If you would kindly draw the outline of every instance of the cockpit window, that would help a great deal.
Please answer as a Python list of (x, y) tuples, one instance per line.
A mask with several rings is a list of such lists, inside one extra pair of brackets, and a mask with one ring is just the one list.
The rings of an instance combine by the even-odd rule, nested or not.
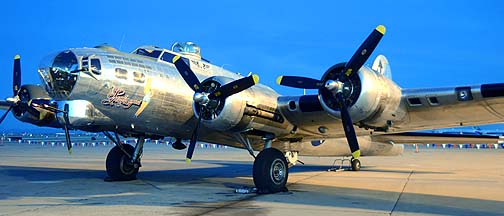
[(160, 54), (161, 56), (162, 51), (160, 50), (152, 50), (140, 48), (136, 50), (135, 53), (136, 54), (144, 56), (146, 56), (154, 58), (159, 58)]

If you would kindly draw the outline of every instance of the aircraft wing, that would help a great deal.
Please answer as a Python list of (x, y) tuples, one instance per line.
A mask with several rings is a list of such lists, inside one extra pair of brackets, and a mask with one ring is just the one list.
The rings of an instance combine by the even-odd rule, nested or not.
[(398, 144), (451, 144), (484, 143), (488, 144), (495, 143), (500, 143), (500, 138), (504, 138), (504, 137), (500, 136), (492, 135), (468, 134), (437, 133), (417, 132), (403, 132), (405, 133), (388, 134), (384, 134), (371, 136), (372, 141), (386, 143), (392, 142)]
[(417, 130), (431, 128), (453, 127), (460, 126), (484, 124), (502, 122), (504, 121), (504, 84), (488, 84), (469, 86), (465, 86), (446, 88), (414, 89), (407, 89), (402, 91), (402, 97), (401, 102), (407, 111), (406, 119), (397, 128), (403, 131), (408, 130)]
[[(366, 116), (358, 116), (364, 113), (357, 109), (351, 113), (355, 115), (354, 119), (362, 119), (353, 122), (357, 136), (364, 136), (384, 134), (392, 134), (430, 129), (497, 123), (504, 122), (504, 83), (500, 84), (489, 84), (466, 86), (417, 89), (403, 89), (393, 93), (399, 97), (393, 106), (387, 101), (369, 111), (370, 115)], [(340, 138), (345, 136), (342, 128), (340, 119), (322, 108), (319, 95), (304, 95), (302, 96), (288, 96), (279, 98), (279, 109), (289, 122), (297, 127), (297, 132), (290, 137), (301, 139), (306, 138), (316, 139), (325, 138)]]

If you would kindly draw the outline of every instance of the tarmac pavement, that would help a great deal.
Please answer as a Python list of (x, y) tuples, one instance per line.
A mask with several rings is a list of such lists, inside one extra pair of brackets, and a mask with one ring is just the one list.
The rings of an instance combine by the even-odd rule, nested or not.
[(177, 151), (166, 145), (146, 144), (141, 168), (137, 180), (126, 182), (106, 182), (105, 159), (110, 146), (84, 147), (75, 147), (72, 155), (68, 155), (65, 147), (53, 147), (38, 144), (0, 143), (0, 215), (309, 215), (494, 215), (504, 215), (504, 149), (421, 149), (419, 154), (409, 147), (401, 157), (361, 157), (362, 171), (327, 172), (335, 158), (304, 157), (300, 158), (307, 165), (297, 165), (290, 169), (288, 185), (289, 192), (263, 195), (234, 193), (236, 188), (253, 185), (251, 174), (253, 159), (242, 149), (197, 149), (190, 165), (185, 164), (185, 150)]

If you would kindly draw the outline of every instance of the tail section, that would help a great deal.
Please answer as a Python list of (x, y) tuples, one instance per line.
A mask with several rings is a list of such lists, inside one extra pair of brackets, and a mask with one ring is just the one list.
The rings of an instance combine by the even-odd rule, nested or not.
[(389, 63), (387, 59), (384, 55), (378, 55), (374, 61), (372, 67), (372, 69), (382, 74), (389, 79), (392, 80), (392, 76), (391, 69)]

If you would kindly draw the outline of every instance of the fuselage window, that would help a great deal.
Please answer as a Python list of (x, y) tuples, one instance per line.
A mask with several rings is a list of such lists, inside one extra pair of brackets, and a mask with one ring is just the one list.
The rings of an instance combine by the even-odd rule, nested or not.
[(99, 59), (91, 59), (91, 72), (92, 72), (99, 75), (100, 73), (101, 75), (101, 64)]
[(140, 72), (135, 72), (137, 71), (133, 72), (134, 81), (141, 83), (144, 83), (145, 81), (145, 77), (144, 73)]
[[(101, 73), (101, 64), (99, 59), (95, 58), (83, 57), (82, 60), (82, 70), (88, 71), (93, 73), (94, 74), (100, 75)], [(89, 67), (89, 64), (91, 64), (91, 67)]]
[(115, 71), (115, 76), (120, 79), (124, 79), (127, 80), (128, 75), (128, 71), (124, 69), (120, 68), (116, 68)]

